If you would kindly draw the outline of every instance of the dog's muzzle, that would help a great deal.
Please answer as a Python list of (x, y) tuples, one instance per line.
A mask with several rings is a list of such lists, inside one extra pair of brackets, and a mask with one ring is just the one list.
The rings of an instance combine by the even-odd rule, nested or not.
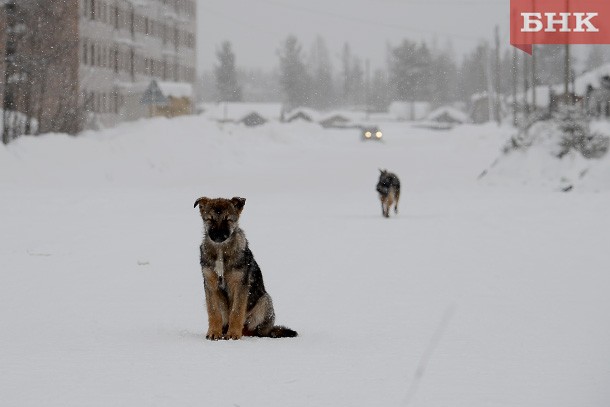
[(381, 185), (378, 185), (376, 189), (380, 194), (387, 195), (389, 191), (389, 188), (385, 186)]
[(231, 235), (231, 230), (228, 228), (220, 227), (222, 228), (211, 228), (208, 230), (208, 234), (211, 240), (217, 243), (221, 243), (227, 240)]

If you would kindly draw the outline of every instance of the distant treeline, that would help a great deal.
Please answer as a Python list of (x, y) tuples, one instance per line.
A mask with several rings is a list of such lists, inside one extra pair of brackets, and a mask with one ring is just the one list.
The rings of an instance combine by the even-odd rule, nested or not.
[[(513, 86), (513, 51), (507, 47), (497, 51), (487, 41), (482, 41), (458, 60), (450, 42), (443, 47), (431, 47), (425, 42), (418, 43), (406, 39), (396, 46), (386, 45), (386, 61), (372, 61), (359, 57), (346, 42), (342, 48), (338, 67), (332, 63), (329, 51), (323, 38), (318, 36), (306, 53), (296, 36), (288, 36), (278, 47), (278, 58), (276, 68), (270, 71), (239, 69), (230, 42), (224, 42), (217, 50), (218, 60), (213, 73), (203, 73), (200, 82), (200, 97), (206, 101), (218, 101), (283, 102), (288, 106), (307, 106), (319, 109), (325, 109), (341, 106), (357, 106), (382, 111), (394, 100), (430, 102), (434, 106), (450, 103), (461, 102), (468, 104), (472, 95), (494, 89), (503, 94), (510, 94)], [(563, 69), (564, 46), (542, 46), (537, 48), (536, 86), (561, 82), (564, 74)], [(603, 62), (599, 48), (592, 48), (586, 67), (593, 67)], [(516, 70), (521, 72), (526, 57), (519, 53), (516, 60)], [(523, 82), (522, 75), (518, 75), (518, 81)]]

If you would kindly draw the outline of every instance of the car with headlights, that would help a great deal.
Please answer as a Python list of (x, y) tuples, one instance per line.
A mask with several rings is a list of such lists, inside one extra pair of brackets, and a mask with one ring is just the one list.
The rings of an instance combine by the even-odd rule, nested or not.
[(383, 136), (383, 134), (380, 129), (376, 126), (362, 126), (361, 129), (361, 139), (364, 141), (373, 140), (377, 141), (381, 141)]

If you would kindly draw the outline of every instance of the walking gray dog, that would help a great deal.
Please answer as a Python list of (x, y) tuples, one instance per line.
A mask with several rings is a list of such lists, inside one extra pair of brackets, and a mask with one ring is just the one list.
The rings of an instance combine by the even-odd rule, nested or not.
[(390, 208), (394, 203), (394, 209), (395, 213), (399, 213), (397, 208), (400, 195), (400, 179), (393, 173), (380, 169), (380, 176), (376, 188), (377, 192), (378, 191), (381, 202), (383, 216), (387, 218), (389, 217)]

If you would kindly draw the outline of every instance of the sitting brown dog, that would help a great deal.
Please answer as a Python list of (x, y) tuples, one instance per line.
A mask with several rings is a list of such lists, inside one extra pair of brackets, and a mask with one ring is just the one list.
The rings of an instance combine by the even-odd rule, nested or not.
[(248, 242), (243, 231), (237, 224), (246, 200), (238, 197), (230, 199), (200, 197), (195, 203), (194, 207), (198, 206), (204, 223), (204, 237), (200, 249), (200, 262), (204, 279), (204, 284), (209, 326), (206, 338), (211, 340), (226, 339), (240, 339), (242, 335), (279, 338), (297, 336), (297, 332), (288, 328), (274, 325), (275, 315), (271, 298), (265, 289), (261, 271), (248, 246)]

